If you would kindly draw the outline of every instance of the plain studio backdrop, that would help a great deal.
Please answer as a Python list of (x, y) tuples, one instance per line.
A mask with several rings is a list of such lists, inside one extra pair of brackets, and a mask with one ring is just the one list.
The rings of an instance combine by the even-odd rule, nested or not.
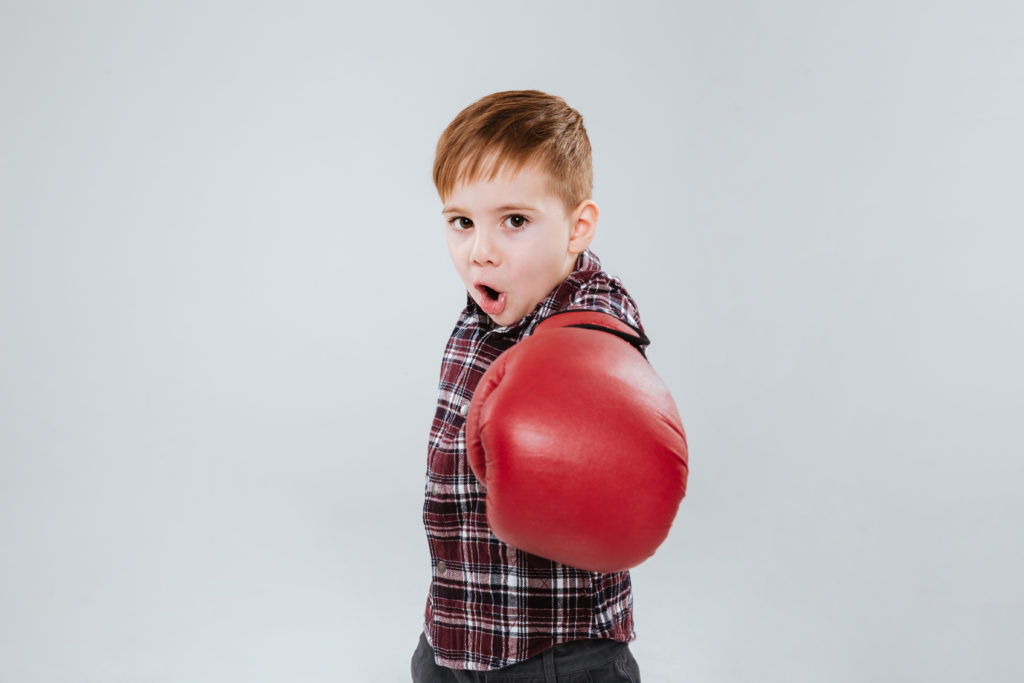
[(444, 247), (443, 224), (429, 173), (437, 137), (458, 110), (493, 90), (535, 88), (559, 94), (583, 113), (593, 142), (600, 224), (594, 250), (635, 296), (653, 343), (650, 358), (675, 395), (691, 443), (691, 487), (668, 542), (634, 574), (638, 639), (633, 647), (647, 682), (1020, 681), (1024, 672), (1015, 648), (1024, 632), (1021, 399), (1024, 13), (1019, 2), (441, 2), (353, 6), (338, 2), (1, 2), (0, 21), (0, 682), (406, 682), (431, 574), (421, 515), (426, 450), (441, 351), (465, 298)]

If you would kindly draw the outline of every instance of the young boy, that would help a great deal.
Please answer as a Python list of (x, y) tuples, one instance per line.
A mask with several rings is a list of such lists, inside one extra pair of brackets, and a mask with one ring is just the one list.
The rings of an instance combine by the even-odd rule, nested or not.
[(442, 358), (439, 399), (430, 435), (424, 520), (433, 569), (423, 632), (411, 663), (415, 683), (450, 681), (639, 681), (639, 671), (626, 643), (634, 639), (630, 572), (599, 573), (578, 569), (519, 550), (495, 538), (486, 520), (486, 493), (467, 463), (465, 424), (474, 389), (489, 365), (503, 352), (530, 335), (539, 322), (556, 313), (573, 310), (602, 311), (642, 332), (637, 306), (619, 280), (605, 273), (589, 248), (597, 227), (598, 207), (592, 200), (591, 148), (581, 115), (557, 97), (536, 91), (512, 91), (486, 96), (460, 112), (440, 137), (434, 165), (434, 181), (442, 201), (450, 257), (469, 295)]

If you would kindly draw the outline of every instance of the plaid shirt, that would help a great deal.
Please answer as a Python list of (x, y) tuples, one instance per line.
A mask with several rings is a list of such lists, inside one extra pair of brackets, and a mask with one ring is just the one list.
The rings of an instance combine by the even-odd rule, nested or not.
[(429, 440), (424, 521), (432, 563), (432, 580), (426, 608), (424, 632), (435, 653), (437, 664), (455, 669), (491, 670), (515, 664), (559, 643), (592, 638), (606, 638), (627, 642), (634, 639), (630, 572), (606, 574), (583, 571), (521, 551), (502, 542), (492, 534), (486, 519), (486, 494), (468, 465), (464, 424), (473, 392), (486, 369), (501, 353), (529, 335), (540, 321), (556, 312), (568, 310), (599, 310), (640, 328), (637, 306), (618, 280), (602, 271), (598, 257), (588, 250), (579, 256), (574, 271), (529, 315), (513, 325), (498, 328), (470, 298), (448, 342), (442, 360), (438, 402)]

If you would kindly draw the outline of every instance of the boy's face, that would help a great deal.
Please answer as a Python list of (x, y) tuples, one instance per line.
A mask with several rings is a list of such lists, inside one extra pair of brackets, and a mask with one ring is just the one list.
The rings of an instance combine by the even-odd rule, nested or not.
[(471, 297), (498, 326), (506, 326), (514, 324), (533, 311), (537, 304), (571, 273), (577, 257), (591, 242), (597, 218), (597, 206), (588, 199), (567, 214), (563, 201), (551, 191), (548, 172), (531, 164), (513, 174), (501, 173), (492, 180), (482, 179), (457, 185), (446, 199), (443, 214), (447, 222), (447, 243), (453, 263)]

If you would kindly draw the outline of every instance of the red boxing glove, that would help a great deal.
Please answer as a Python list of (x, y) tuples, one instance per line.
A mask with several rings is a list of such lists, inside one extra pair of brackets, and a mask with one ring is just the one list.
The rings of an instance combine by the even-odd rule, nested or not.
[(513, 547), (587, 571), (612, 572), (632, 568), (651, 556), (667, 536), (686, 488), (688, 472), (686, 437), (670, 392), (630, 340), (639, 340), (634, 329), (608, 314), (574, 310), (552, 316), (539, 323), (533, 334), (498, 356), (475, 389), (466, 425), (469, 464), (487, 491), (487, 518), (494, 535)]

